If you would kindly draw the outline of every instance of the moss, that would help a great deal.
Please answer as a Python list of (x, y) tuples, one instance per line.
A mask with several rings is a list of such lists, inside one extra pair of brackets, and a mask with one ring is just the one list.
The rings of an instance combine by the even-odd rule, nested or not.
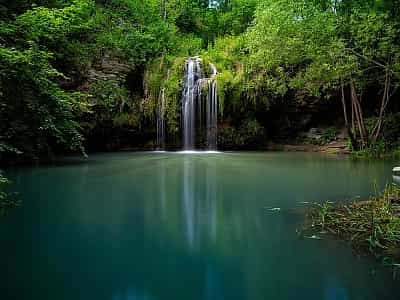
[(217, 74), (216, 78), (218, 85), (218, 96), (219, 102), (218, 100), (220, 113), (222, 116), (224, 109), (225, 99), (227, 98), (227, 94), (230, 89), (231, 89), (233, 80), (234, 80), (234, 75), (229, 71), (225, 71), (225, 70)]
[(184, 66), (185, 58), (180, 57), (175, 59), (169, 72), (169, 75), (165, 82), (166, 113), (166, 120), (168, 131), (171, 133), (175, 133), (178, 131), (179, 103), (181, 87), (181, 82), (184, 75)]
[(160, 99), (160, 94), (162, 90), (164, 90), (165, 96), (165, 116), (168, 132), (172, 133), (176, 133), (178, 129), (179, 104), (181, 84), (182, 79), (184, 75), (184, 67), (185, 57), (164, 56), (155, 60), (148, 65), (146, 69), (144, 82), (145, 88), (145, 107), (144, 109), (147, 116), (153, 119), (156, 117), (157, 109)]
[(206, 65), (211, 62), (215, 65), (218, 71), (216, 78), (218, 86), (219, 110), (221, 114), (224, 112), (226, 105), (230, 105), (235, 106), (239, 105), (242, 100), (248, 98), (244, 96), (247, 89), (245, 80), (243, 64), (241, 61), (242, 56), (238, 52), (240, 45), (240, 39), (237, 37), (225, 37), (216, 39), (214, 46), (209, 48), (201, 53), (204, 65)]

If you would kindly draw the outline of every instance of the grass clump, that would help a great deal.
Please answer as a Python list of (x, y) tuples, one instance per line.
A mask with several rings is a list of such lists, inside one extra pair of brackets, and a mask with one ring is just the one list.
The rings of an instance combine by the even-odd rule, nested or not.
[(385, 190), (380, 194), (365, 201), (356, 201), (349, 204), (344, 204), (336, 205), (331, 202), (327, 202), (323, 204), (316, 204), (311, 210), (309, 214), (309, 222), (312, 223), (307, 226), (317, 230), (327, 231), (345, 240), (351, 242), (352, 246), (358, 250), (366, 251), (372, 254), (377, 258), (391, 264), (398, 264), (400, 261), (400, 186), (395, 184), (391, 184), (386, 186)]

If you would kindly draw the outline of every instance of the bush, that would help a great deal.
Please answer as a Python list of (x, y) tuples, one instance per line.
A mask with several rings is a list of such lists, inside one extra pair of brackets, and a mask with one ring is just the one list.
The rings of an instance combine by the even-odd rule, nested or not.
[(324, 145), (336, 140), (337, 132), (336, 128), (332, 127), (328, 127), (330, 128), (325, 129), (321, 137), (321, 143)]
[(265, 132), (264, 127), (262, 127), (256, 119), (249, 118), (243, 121), (237, 129), (232, 127), (224, 127), (219, 130), (218, 137), (218, 144), (227, 149), (249, 149), (247, 148), (255, 149), (260, 148), (263, 144), (264, 139), (265, 141)]

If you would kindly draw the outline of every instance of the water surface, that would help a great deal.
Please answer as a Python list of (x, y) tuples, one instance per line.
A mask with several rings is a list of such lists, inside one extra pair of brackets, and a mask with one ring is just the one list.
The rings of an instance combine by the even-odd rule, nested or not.
[(304, 202), (318, 202), (368, 197), (375, 179), (379, 189), (392, 180), (391, 175), (392, 163), (360, 161), (310, 154), (288, 153), (121, 153), (94, 155), (87, 160), (68, 159), (59, 165), (11, 170), (7, 173), (15, 182), (14, 189), (20, 191), (23, 207), (12, 211), (0, 220), (1, 258), (0, 280), (1, 300), (38, 300), (151, 300), (155, 299), (182, 300), (302, 299), (306, 300), (361, 299), (400, 299), (400, 282), (394, 280), (391, 272), (367, 258), (357, 258), (346, 244), (332, 240), (314, 240), (299, 238), (296, 232), (303, 222)]

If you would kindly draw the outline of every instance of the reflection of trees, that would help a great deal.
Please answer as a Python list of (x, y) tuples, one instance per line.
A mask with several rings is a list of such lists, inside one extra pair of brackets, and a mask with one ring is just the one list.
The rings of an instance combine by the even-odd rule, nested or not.
[(15, 198), (15, 194), (10, 193), (8, 192), (8, 188), (11, 183), (11, 181), (7, 178), (2, 175), (0, 169), (0, 215), (4, 215), (8, 209), (13, 208), (20, 206), (20, 201), (19, 201)]
[(128, 288), (130, 289), (122, 290), (118, 290), (113, 293), (112, 298), (111, 300), (148, 300), (155, 299), (144, 293), (140, 293), (140, 292), (132, 288)]

